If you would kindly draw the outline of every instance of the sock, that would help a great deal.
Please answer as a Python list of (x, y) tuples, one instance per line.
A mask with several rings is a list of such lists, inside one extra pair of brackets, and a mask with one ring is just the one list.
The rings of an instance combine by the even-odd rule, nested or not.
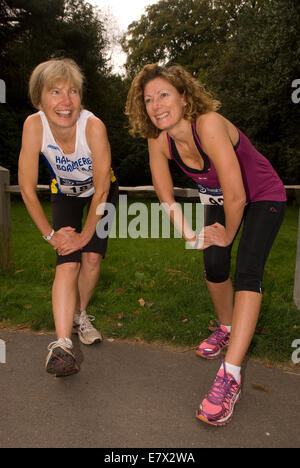
[(74, 321), (77, 325), (79, 323), (80, 315), (81, 314), (75, 314), (74, 317)]
[(67, 346), (68, 347), (73, 348), (73, 344), (71, 339), (67, 338), (62, 338), (58, 340), (58, 344), (60, 341), (62, 346), (63, 345), (66, 344)]
[(220, 325), (222, 326), (220, 327), (223, 327), (227, 329), (228, 333), (231, 333), (231, 326)]
[(73, 344), (71, 339), (67, 338), (65, 338), (65, 340), (69, 346), (70, 345), (72, 348), (73, 346)]
[[(235, 366), (226, 362), (225, 361), (226, 371), (226, 372), (232, 375), (238, 384), (240, 382), (241, 372), (241, 367)], [(223, 365), (222, 363), (221, 369), (223, 369)]]

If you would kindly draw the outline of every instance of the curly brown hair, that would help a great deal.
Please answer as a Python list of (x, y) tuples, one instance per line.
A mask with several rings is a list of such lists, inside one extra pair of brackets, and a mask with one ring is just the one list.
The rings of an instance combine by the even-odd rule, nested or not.
[(210, 93), (205, 89), (204, 85), (195, 78), (180, 65), (162, 66), (155, 64), (147, 64), (139, 73), (133, 81), (129, 91), (126, 104), (125, 113), (128, 117), (130, 126), (129, 132), (133, 137), (138, 135), (144, 138), (156, 138), (160, 135), (161, 131), (157, 129), (150, 119), (146, 110), (144, 95), (145, 86), (151, 81), (158, 77), (164, 79), (174, 86), (181, 95), (185, 94), (185, 99), (187, 104), (185, 108), (184, 119), (194, 122), (198, 116), (206, 113), (210, 111), (216, 111), (221, 107), (221, 103), (212, 97)]

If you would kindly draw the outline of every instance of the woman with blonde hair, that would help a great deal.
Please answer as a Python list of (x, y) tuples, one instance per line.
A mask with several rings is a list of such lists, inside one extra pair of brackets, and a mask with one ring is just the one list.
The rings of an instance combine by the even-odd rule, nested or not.
[[(286, 205), (286, 192), (281, 180), (267, 159), (259, 153), (242, 131), (218, 112), (221, 104), (209, 94), (201, 83), (180, 66), (162, 66), (152, 64), (144, 67), (134, 80), (128, 95), (126, 110), (131, 128), (131, 135), (139, 135), (148, 139), (151, 172), (155, 189), (160, 200), (169, 210), (169, 214), (174, 224), (194, 249), (204, 250), (205, 278), (218, 319), (216, 331), (198, 346), (196, 353), (204, 359), (217, 359), (224, 348), (228, 350), (211, 389), (204, 398), (197, 412), (197, 418), (216, 427), (224, 425), (231, 420), (235, 405), (241, 396), (241, 366), (253, 337), (258, 319), (262, 300), (262, 282), (265, 263), (284, 216)], [(175, 203), (172, 178), (168, 164), (169, 160), (174, 160), (182, 171), (197, 184), (201, 201), (205, 206), (205, 226), (201, 233), (194, 233)], [(231, 248), (243, 221), (243, 227), (237, 256), (234, 289), (230, 276)]]
[[(21, 150), (19, 160), (19, 182), (24, 202), (31, 217), (44, 238), (57, 252), (56, 272), (52, 293), (53, 314), (56, 328), (57, 340), (49, 345), (49, 352), (46, 363), (46, 371), (59, 377), (71, 375), (79, 371), (79, 367), (74, 355), (71, 337), (73, 326), (84, 344), (93, 344), (102, 341), (101, 333), (92, 326), (91, 322), (94, 318), (85, 312), (99, 278), (101, 261), (107, 249), (107, 237), (99, 238), (96, 229), (101, 217), (97, 212), (98, 206), (109, 202), (116, 205), (118, 190), (118, 185), (111, 168), (111, 154), (105, 124), (89, 111), (82, 109), (82, 97), (83, 75), (77, 64), (71, 59), (52, 59), (37, 66), (32, 73), (29, 84), (29, 91), (32, 104), (38, 111), (27, 118), (24, 124)], [(48, 165), (51, 176), (50, 180), (52, 213), (52, 226), (49, 222), (36, 194), (40, 152)], [(83, 210), (87, 207), (88, 215), (82, 230)]]

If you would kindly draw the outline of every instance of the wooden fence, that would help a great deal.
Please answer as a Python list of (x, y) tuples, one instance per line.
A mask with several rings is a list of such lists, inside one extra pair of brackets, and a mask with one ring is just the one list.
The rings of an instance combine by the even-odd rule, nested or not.
[[(8, 271), (12, 268), (10, 236), (10, 193), (20, 193), (20, 189), (19, 186), (10, 186), (10, 175), (8, 170), (0, 166), (0, 273)], [(299, 214), (298, 241), (297, 249), (294, 288), (294, 300), (297, 307), (300, 311), (300, 211)], [(155, 195), (155, 191), (153, 186), (142, 186), (140, 187), (120, 187), (120, 191), (130, 194), (136, 194), (143, 196)], [(198, 197), (198, 192), (196, 189), (182, 188), (174, 188), (175, 196), (183, 198), (194, 198)], [(300, 207), (300, 186), (286, 186), (287, 194), (297, 199), (299, 205)], [(41, 185), (37, 185), (37, 192), (49, 192), (49, 186)]]
[(10, 178), (9, 171), (5, 169), (0, 166), (0, 273), (10, 270), (12, 266), (11, 258), (10, 231), (10, 195), (8, 191), (9, 186), (10, 182)]

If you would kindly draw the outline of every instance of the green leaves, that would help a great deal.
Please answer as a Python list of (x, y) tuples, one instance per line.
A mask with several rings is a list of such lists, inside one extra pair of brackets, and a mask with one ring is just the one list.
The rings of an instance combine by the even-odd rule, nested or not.
[(300, 3), (294, 0), (162, 0), (148, 7), (145, 14), (139, 22), (132, 23), (123, 39), (122, 44), (128, 56), (126, 67), (130, 76), (134, 76), (145, 64), (155, 62), (169, 63), (174, 62), (182, 65), (207, 86), (223, 104), (221, 112), (246, 133), (257, 147), (271, 162), (286, 184), (297, 184), (300, 165), (298, 120), (299, 106), (292, 102), (292, 82), (299, 77), (300, 56), (299, 41)]
[(224, 20), (220, 20), (220, 12), (212, 7), (213, 2), (201, 0), (169, 0), (159, 2), (146, 8), (147, 14), (142, 16), (141, 20), (130, 25), (127, 33), (123, 38), (122, 44), (125, 51), (128, 55), (127, 70), (130, 75), (134, 75), (138, 71), (147, 63), (162, 62), (176, 62), (186, 66), (194, 73), (198, 72), (200, 68), (206, 66), (208, 57), (214, 54), (209, 51), (214, 50), (222, 39), (222, 31), (226, 25)]

